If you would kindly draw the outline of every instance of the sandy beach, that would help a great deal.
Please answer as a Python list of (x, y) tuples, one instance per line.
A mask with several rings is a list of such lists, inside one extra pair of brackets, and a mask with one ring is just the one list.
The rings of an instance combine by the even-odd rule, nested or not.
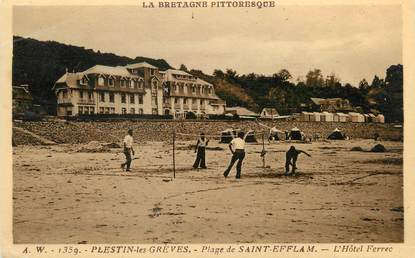
[(289, 242), (319, 243), (342, 242), (403, 242), (403, 207), (402, 142), (382, 142), (388, 151), (384, 153), (360, 152), (349, 151), (352, 147), (359, 146), (368, 151), (376, 143), (372, 140), (353, 140), (349, 141), (326, 141), (309, 144), (294, 144), (297, 148), (310, 152), (312, 159), (300, 154), (297, 176), (283, 176), (285, 152), (293, 143), (266, 144), (266, 168), (262, 168), (262, 160), (259, 156), (262, 144), (248, 144), (247, 156), (244, 162), (241, 181), (235, 179), (235, 168), (226, 180), (222, 174), (231, 157), (226, 144), (211, 142), (210, 146), (217, 149), (207, 151), (207, 170), (192, 170), (195, 153), (189, 146), (195, 142), (179, 142), (176, 151), (177, 161), (176, 178), (172, 179), (171, 145), (161, 142), (139, 144), (131, 173), (121, 171), (120, 164), (124, 158), (120, 148), (101, 153), (91, 153), (79, 152), (81, 145), (66, 144), (47, 146), (18, 146), (13, 149), (14, 155), (13, 227), (15, 243), (72, 243), (256, 243)]

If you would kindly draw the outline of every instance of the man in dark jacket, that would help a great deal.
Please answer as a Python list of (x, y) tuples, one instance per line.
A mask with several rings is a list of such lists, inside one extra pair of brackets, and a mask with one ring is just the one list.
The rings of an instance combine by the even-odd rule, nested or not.
[(299, 154), (303, 153), (307, 155), (309, 157), (311, 157), (311, 155), (310, 155), (304, 151), (300, 150), (298, 150), (293, 146), (291, 146), (289, 150), (286, 153), (286, 161), (285, 166), (286, 170), (285, 171), (285, 175), (288, 175), (290, 166), (291, 164), (292, 168), (291, 174), (295, 175), (296, 166), (296, 162)]

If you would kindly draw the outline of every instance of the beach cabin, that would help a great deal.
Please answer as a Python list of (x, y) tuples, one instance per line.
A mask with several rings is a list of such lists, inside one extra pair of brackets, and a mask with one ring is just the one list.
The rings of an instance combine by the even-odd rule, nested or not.
[(365, 122), (365, 118), (362, 114), (354, 112), (350, 112), (349, 115), (351, 123), (352, 122), (362, 123)]
[(321, 121), (321, 116), (322, 114), (318, 112), (313, 112), (314, 120), (314, 121), (319, 122)]
[(385, 123), (385, 119), (384, 115), (380, 114), (379, 113), (376, 117), (376, 119), (375, 119), (377, 123)]
[(371, 123), (376, 122), (376, 116), (374, 114), (370, 113), (368, 114), (369, 116), (369, 121), (367, 122), (373, 122)]
[(312, 113), (303, 111), (302, 113), (301, 111), (300, 120), (301, 121), (312, 121), (310, 120), (312, 115), (313, 115)]
[(337, 114), (336, 112), (336, 116), (338, 120), (337, 122), (347, 122), (348, 120), (349, 115), (347, 114), (343, 114), (345, 113), (338, 112)]
[(322, 122), (333, 122), (334, 120), (334, 115), (333, 113), (325, 112), (327, 111), (323, 112), (322, 111), (321, 116), (320, 118)]

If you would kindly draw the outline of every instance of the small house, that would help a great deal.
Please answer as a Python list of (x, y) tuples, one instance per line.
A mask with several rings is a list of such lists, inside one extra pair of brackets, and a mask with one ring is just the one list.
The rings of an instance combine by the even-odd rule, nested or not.
[(278, 117), (279, 115), (278, 111), (274, 108), (263, 108), (260, 114), (260, 117), (264, 119), (273, 119)]

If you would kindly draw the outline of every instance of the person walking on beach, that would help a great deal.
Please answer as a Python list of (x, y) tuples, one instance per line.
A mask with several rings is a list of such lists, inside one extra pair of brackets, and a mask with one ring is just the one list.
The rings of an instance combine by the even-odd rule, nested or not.
[(122, 167), (123, 171), (126, 166), (126, 171), (130, 171), (130, 168), (132, 160), (132, 155), (136, 155), (135, 154), (133, 147), (133, 143), (134, 141), (132, 136), (133, 134), (133, 130), (129, 128), (128, 133), (124, 138), (123, 142), (124, 152), (126, 158), (126, 162), (125, 162), (121, 164), (121, 169)]
[(223, 174), (225, 178), (228, 177), (229, 174), (235, 162), (238, 161), (237, 164), (236, 168), (237, 170), (236, 179), (240, 179), (241, 175), (241, 171), (243, 159), (245, 158), (245, 142), (246, 138), (251, 131), (253, 130), (249, 130), (245, 135), (243, 131), (238, 133), (238, 137), (234, 138), (229, 144), (229, 148), (232, 154), (233, 154), (230, 163), (228, 167)]
[(286, 153), (285, 175), (288, 175), (290, 167), (290, 165), (292, 166), (292, 170), (291, 174), (295, 175), (296, 166), (296, 162), (299, 154), (303, 153), (307, 155), (308, 157), (312, 157), (306, 152), (301, 150), (297, 150), (294, 146), (291, 146), (289, 150)]
[(193, 168), (197, 169), (200, 165), (200, 168), (204, 169), (208, 168), (206, 166), (205, 156), (206, 158), (206, 148), (208, 144), (209, 140), (206, 139), (204, 133), (201, 133), (199, 138), (198, 138), (196, 146), (195, 153), (197, 152), (196, 159), (193, 165)]

